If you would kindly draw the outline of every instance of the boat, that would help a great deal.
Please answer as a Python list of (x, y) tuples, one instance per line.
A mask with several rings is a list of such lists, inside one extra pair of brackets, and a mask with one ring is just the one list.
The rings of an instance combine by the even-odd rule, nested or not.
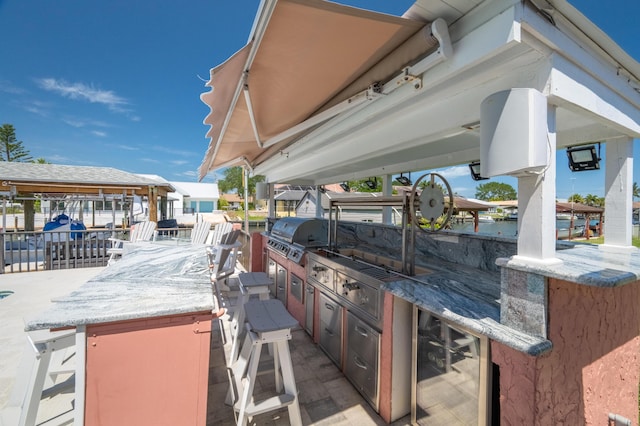
[(45, 240), (48, 241), (50, 240), (55, 241), (62, 240), (63, 242), (68, 237), (74, 240), (83, 238), (83, 232), (71, 232), (67, 235), (67, 231), (82, 231), (86, 230), (86, 226), (80, 221), (76, 220), (71, 220), (66, 214), (60, 214), (44, 225), (43, 231), (50, 231), (50, 233), (45, 233)]
[(481, 223), (494, 223), (495, 221), (493, 217), (486, 215), (479, 215), (478, 220)]
[(505, 216), (504, 220), (509, 221), (517, 221), (518, 219), (518, 214), (516, 213), (511, 213), (506, 216)]
[(582, 237), (584, 235), (585, 225), (576, 225), (572, 228), (563, 228), (557, 229), (557, 239), (566, 239), (578, 237)]
[(37, 262), (42, 262), (44, 259), (44, 244), (42, 238), (30, 238), (5, 241), (4, 246), (4, 266), (13, 264)]
[(570, 213), (556, 213), (556, 219), (559, 220), (566, 220), (577, 219), (576, 215), (574, 215)]
[(589, 222), (589, 229), (593, 231), (599, 230), (598, 229), (600, 225), (600, 221), (596, 219), (591, 219)]

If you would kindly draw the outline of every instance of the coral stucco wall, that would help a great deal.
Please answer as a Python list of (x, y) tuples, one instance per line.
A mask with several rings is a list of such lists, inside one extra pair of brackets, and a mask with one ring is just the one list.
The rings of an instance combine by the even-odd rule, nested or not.
[(626, 417), (636, 424), (638, 420), (638, 391), (640, 364), (640, 282), (614, 288), (603, 288), (586, 286), (549, 278), (548, 289), (548, 336), (554, 346), (551, 352), (536, 359), (492, 341), (492, 360), (500, 366), (501, 424), (528, 424), (533, 425), (568, 424), (575, 425), (588, 424), (608, 424), (608, 414), (613, 413)]

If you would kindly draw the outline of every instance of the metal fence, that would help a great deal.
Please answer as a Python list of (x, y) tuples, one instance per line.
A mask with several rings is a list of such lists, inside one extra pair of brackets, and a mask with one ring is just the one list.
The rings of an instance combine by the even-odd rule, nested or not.
[[(129, 228), (112, 230), (106, 229), (100, 229), (61, 231), (32, 231), (0, 232), (0, 262), (0, 274), (22, 272), (107, 266), (109, 258), (108, 249), (112, 247), (111, 237), (127, 241), (129, 237)], [(157, 229), (156, 240), (190, 239), (191, 227)], [(241, 251), (238, 260), (247, 271), (250, 266), (250, 236), (243, 232), (239, 238), (242, 243)]]

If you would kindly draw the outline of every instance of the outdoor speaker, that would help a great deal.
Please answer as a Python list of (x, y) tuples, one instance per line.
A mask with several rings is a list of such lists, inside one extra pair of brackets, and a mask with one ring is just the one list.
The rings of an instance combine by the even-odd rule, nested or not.
[(268, 199), (269, 195), (268, 187), (268, 183), (264, 182), (257, 182), (256, 185), (256, 199), (264, 200)]

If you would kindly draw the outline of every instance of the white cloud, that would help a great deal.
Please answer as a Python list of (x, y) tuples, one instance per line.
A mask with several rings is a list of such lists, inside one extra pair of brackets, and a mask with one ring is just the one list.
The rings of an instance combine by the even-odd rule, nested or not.
[(25, 90), (19, 87), (15, 86), (10, 82), (5, 80), (0, 80), (0, 92), (3, 92), (16, 95), (22, 94), (26, 92)]
[(101, 131), (94, 130), (90, 132), (96, 136), (102, 137), (106, 137), (108, 133)]
[(198, 175), (199, 174), (195, 171), (191, 171), (185, 171), (177, 175), (188, 177), (197, 177)]
[(174, 160), (170, 162), (172, 163), (172, 164), (180, 166), (180, 165), (184, 165), (188, 163), (188, 161), (184, 160)]
[(102, 127), (111, 127), (110, 125), (104, 122), (97, 120), (81, 118), (73, 117), (67, 117), (63, 119), (65, 123), (73, 127), (80, 128), (87, 126)]
[(182, 156), (192, 156), (196, 155), (196, 153), (192, 151), (177, 150), (160, 146), (153, 146), (154, 150), (170, 154)]
[(97, 103), (105, 105), (111, 110), (117, 112), (128, 112), (128, 110), (124, 107), (130, 103), (126, 99), (117, 95), (113, 91), (96, 89), (83, 83), (71, 83), (53, 78), (44, 78), (37, 80), (38, 85), (45, 90), (54, 92), (74, 100), (84, 100), (93, 103)]
[(455, 178), (460, 177), (469, 177), (470, 173), (468, 165), (462, 165), (458, 166), (455, 166), (440, 170), (438, 170), (435, 172), (443, 176), (447, 179)]
[(140, 160), (144, 162), (153, 163), (160, 163), (160, 161), (155, 159), (147, 158), (141, 158)]
[(138, 147), (122, 144), (110, 144), (106, 145), (117, 150), (136, 151), (140, 150), (139, 149)]
[(50, 112), (46, 109), (44, 109), (39, 106), (34, 104), (29, 104), (31, 105), (25, 105), (24, 108), (26, 111), (39, 115), (43, 117), (48, 117), (50, 116)]

